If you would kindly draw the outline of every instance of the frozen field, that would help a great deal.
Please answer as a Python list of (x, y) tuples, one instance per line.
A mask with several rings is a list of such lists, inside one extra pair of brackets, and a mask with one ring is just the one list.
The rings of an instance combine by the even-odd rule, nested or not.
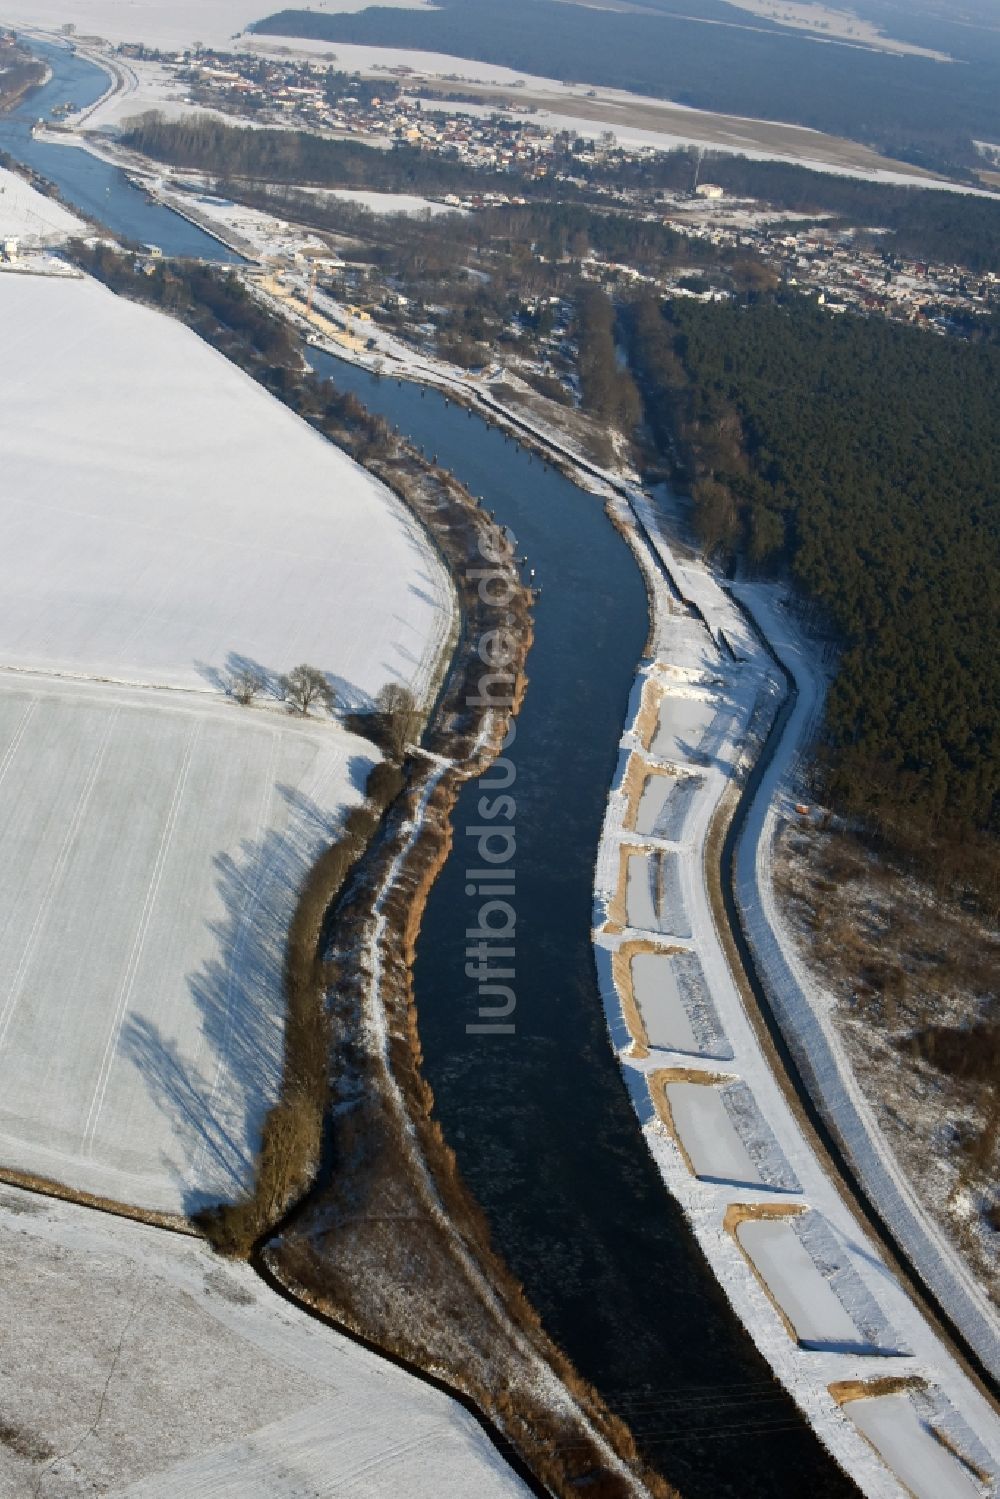
[(247, 1266), (220, 1262), (201, 1242), (0, 1187), (0, 1402), (5, 1436), (0, 1443), (1, 1499), (83, 1499), (110, 1493), (153, 1499), (393, 1499), (436, 1499), (449, 1495), (507, 1499), (527, 1493), (462, 1407), (279, 1299)]
[(385, 489), (192, 334), (166, 317), (118, 299), (93, 282), (0, 278), (0, 312), (5, 356), (0, 372), (0, 473), (0, 664), (171, 686), (198, 687), (234, 653), (281, 673), (305, 659), (331, 674), (347, 696), (362, 701), (393, 677), (426, 687), (448, 619), (447, 579), (415, 523)]
[(303, 875), (335, 832), (339, 805), (356, 797), (371, 760), (363, 743), (327, 724), (298, 725), (282, 713), (245, 713), (222, 702), (214, 712), (184, 696), (36, 682), (0, 692), (0, 1163), (144, 1208), (180, 1212), (231, 1196), (248, 1184), (263, 1113), (275, 1097), (282, 1052), (282, 967), (284, 939)]
[(633, 991), (651, 1046), (680, 1053), (725, 1058), (733, 1054), (722, 1032), (697, 955), (692, 952), (665, 953), (642, 952), (634, 955), (630, 962)]
[[(4, 0), (3, 23), (57, 29), (66, 23), (74, 23), (80, 35), (98, 35), (110, 41), (143, 42), (152, 47), (181, 48), (200, 40), (203, 45), (223, 48), (247, 26), (274, 11), (267, 0)], [(313, 0), (312, 10), (329, 13), (347, 13), (362, 9), (370, 0)], [(386, 6), (419, 8), (423, 0), (379, 0)]]
[(59, 203), (39, 192), (17, 174), (0, 166), (0, 239), (15, 237), (28, 247), (52, 244), (84, 231), (83, 223)]
[(425, 690), (450, 624), (450, 585), (427, 540), (392, 496), (185, 329), (85, 282), (0, 277), (0, 315), (10, 340), (0, 382), (6, 417), (0, 429), (0, 1076), (0, 1164), (146, 1209), (180, 1213), (235, 1194), (248, 1181), (264, 1112), (275, 1097), (282, 1055), (282, 968), (288, 923), (305, 874), (361, 793), (376, 751), (328, 717), (293, 718), (269, 693), (241, 709), (219, 689), (228, 663), (251, 659), (272, 676), (306, 660), (322, 669), (347, 701), (364, 701), (392, 677)]
[(845, 1408), (847, 1415), (885, 1460), (890, 1469), (900, 1478), (915, 1499), (980, 1499), (982, 1491), (972, 1480), (964, 1465), (932, 1433), (920, 1418), (912, 1400), (907, 1393), (850, 1401)]

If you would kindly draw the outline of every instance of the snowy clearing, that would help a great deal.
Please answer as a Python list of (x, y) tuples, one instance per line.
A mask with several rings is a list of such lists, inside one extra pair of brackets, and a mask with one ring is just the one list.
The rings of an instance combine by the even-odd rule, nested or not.
[[(248, 26), (275, 10), (266, 0), (3, 0), (1, 19), (4, 24), (58, 30), (66, 24), (74, 25), (81, 36), (99, 36), (111, 42), (141, 42), (156, 48), (185, 48), (199, 41), (205, 46), (224, 48)], [(314, 0), (311, 9), (332, 14), (354, 12), (365, 7), (371, 0)], [(424, 0), (379, 0), (388, 7), (420, 9)]]
[(665, 777), (651, 774), (647, 778), (642, 792), (636, 820), (636, 831), (643, 835), (655, 836), (666, 841), (677, 841), (682, 834), (684, 822), (694, 799), (701, 787), (701, 779), (696, 776)]
[(114, 297), (94, 282), (7, 278), (0, 281), (5, 358), (0, 377), (0, 466), (5, 478), (0, 515), (0, 665), (112, 678), (133, 683), (205, 689), (234, 652), (276, 673), (306, 660), (329, 672), (347, 699), (364, 704), (390, 678), (427, 688), (448, 619), (451, 588), (419, 526), (384, 487), (186, 329), (164, 316)]
[(741, 1185), (763, 1186), (764, 1182), (728, 1115), (720, 1088), (708, 1083), (670, 1082), (665, 1089), (676, 1132), (696, 1175), (707, 1180), (729, 1182)]
[(457, 212), (464, 215), (465, 210), (411, 194), (379, 192), (369, 192), (344, 189), (330, 190), (331, 197), (366, 209), (376, 215), (406, 214), (413, 215), (426, 213), (433, 217)]
[(263, 1115), (277, 1095), (283, 1045), (282, 974), (285, 938), (298, 889), (311, 865), (336, 834), (339, 806), (357, 799), (375, 755), (366, 743), (318, 721), (298, 723), (283, 713), (203, 706), (195, 695), (148, 693), (22, 678), (0, 686), (0, 822), (4, 857), (0, 877), (0, 1162), (69, 1186), (149, 1210), (185, 1212), (248, 1189)]
[(0, 1495), (10, 1499), (37, 1492), (49, 1499), (76, 1499), (107, 1492), (153, 1499), (300, 1499), (305, 1492), (317, 1499), (436, 1499), (440, 1495), (519, 1496), (527, 1491), (498, 1455), (475, 1420), (452, 1400), (368, 1352), (275, 1295), (247, 1266), (218, 1260), (201, 1242), (7, 1188), (0, 1188), (0, 1401), (6, 1438), (0, 1442)]
[[(185, 328), (83, 280), (0, 277), (0, 316), (9, 339), (0, 392), (6, 415), (0, 443), (0, 828), (0, 1164), (151, 1211), (182, 1213), (235, 1194), (248, 1183), (264, 1112), (275, 1097), (281, 1066), (285, 937), (299, 888), (316, 855), (337, 836), (344, 810), (358, 800), (377, 752), (330, 718), (293, 719), (275, 697), (275, 676), (306, 660), (322, 669), (345, 702), (364, 703), (392, 678), (426, 695), (451, 628), (452, 587), (429, 541), (396, 498)], [(228, 672), (250, 665), (266, 684), (254, 705), (241, 709), (223, 693)]]
[(651, 746), (654, 755), (671, 763), (684, 763), (696, 758), (716, 716), (717, 706), (712, 698), (668, 694), (662, 699), (656, 731)]
[(750, 1219), (737, 1228), (737, 1237), (776, 1302), (788, 1318), (794, 1333), (802, 1344), (850, 1346), (858, 1342), (857, 1329), (796, 1234), (789, 1219)]
[(24, 247), (36, 247), (60, 242), (72, 236), (85, 232), (84, 224), (58, 202), (39, 192), (21, 177), (8, 169), (0, 167), (0, 240), (13, 237), (19, 239)]

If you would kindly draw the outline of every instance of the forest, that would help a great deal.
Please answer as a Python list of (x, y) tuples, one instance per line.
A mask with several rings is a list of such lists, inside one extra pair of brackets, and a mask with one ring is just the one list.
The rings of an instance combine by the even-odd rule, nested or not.
[(1000, 140), (1000, 100), (996, 86), (996, 56), (978, 50), (971, 32), (960, 65), (821, 43), (757, 17), (748, 27), (746, 13), (716, 0), (685, 0), (611, 8), (575, 6), (569, 25), (565, 4), (549, 0), (443, 0), (431, 9), (370, 6), (358, 14), (330, 15), (304, 9), (285, 9), (255, 24), (255, 31), (339, 42), (413, 48), (480, 60), (566, 81), (603, 85), (699, 107), (765, 119), (782, 119), (860, 141), (905, 160), (931, 168), (951, 170), (974, 163), (973, 139)]
[(221, 176), (275, 183), (364, 189), (370, 191), (455, 193), (483, 186), (483, 175), (415, 147), (397, 145), (389, 152), (352, 141), (332, 140), (307, 131), (276, 129), (248, 129), (230, 125), (209, 114), (199, 114), (182, 121), (170, 121), (155, 111), (138, 117), (121, 135), (121, 144), (173, 166), (205, 170)]
[(1000, 351), (873, 320), (833, 319), (801, 297), (762, 299), (749, 307), (639, 301), (627, 311), (629, 355), (644, 394), (648, 418), (660, 444), (688, 457), (688, 478), (705, 548), (729, 562), (740, 556), (751, 568), (790, 574), (842, 647), (826, 715), (827, 789), (837, 805), (866, 818), (900, 849), (965, 844), (969, 869), (1000, 830), (1000, 431), (994, 397), (1000, 385)]

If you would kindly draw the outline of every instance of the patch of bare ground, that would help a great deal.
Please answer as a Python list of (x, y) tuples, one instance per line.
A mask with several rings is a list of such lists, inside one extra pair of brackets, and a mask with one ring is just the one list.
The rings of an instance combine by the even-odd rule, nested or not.
[(958, 1246), (994, 1301), (1000, 1303), (1000, 1000), (1000, 932), (979, 912), (934, 890), (879, 857), (849, 831), (786, 826), (780, 839), (774, 875), (801, 953), (825, 992), (856, 1076), (890, 1146), (926, 1208)]
[(528, 385), (523, 375), (516, 383), (506, 379), (489, 387), (493, 398), (527, 420), (554, 433), (562, 442), (598, 467), (607, 467), (615, 463), (618, 456), (615, 440), (606, 425), (572, 405), (553, 399)]

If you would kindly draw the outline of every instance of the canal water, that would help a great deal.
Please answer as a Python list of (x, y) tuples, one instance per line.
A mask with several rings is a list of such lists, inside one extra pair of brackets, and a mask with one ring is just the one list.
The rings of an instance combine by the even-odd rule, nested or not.
[(121, 236), (140, 243), (158, 245), (167, 256), (197, 258), (222, 263), (238, 263), (241, 258), (169, 208), (148, 202), (145, 193), (131, 184), (123, 172), (79, 148), (47, 143), (33, 138), (32, 128), (38, 120), (50, 121), (53, 107), (70, 103), (76, 108), (85, 108), (101, 97), (108, 87), (108, 76), (93, 64), (77, 56), (67, 47), (25, 39), (33, 52), (48, 64), (53, 76), (43, 88), (30, 94), (10, 114), (0, 114), (0, 149), (57, 185), (67, 201)]
[[(465, 872), (483, 864), (471, 827), (483, 826), (478, 782), (466, 787), (456, 809), (456, 846), (431, 895), (419, 943), (415, 980), (425, 1065), (442, 1125), (503, 1253), (558, 1343), (632, 1427), (644, 1451), (688, 1499), (846, 1499), (857, 1492), (821, 1448), (744, 1333), (651, 1162), (608, 1042), (590, 942), (594, 858), (631, 685), (647, 632), (646, 595), (633, 557), (604, 514), (603, 505), (499, 432), (434, 391), (381, 379), (313, 350), (312, 363), (450, 468), (513, 531), (541, 586), (528, 692), (509, 756), (515, 768), (516, 1009), (512, 1036), (470, 1035), (480, 1005), (475, 978), (466, 977), (468, 930), (475, 927), (481, 902)], [(106, 86), (103, 73), (60, 47), (37, 47), (54, 71), (53, 81), (0, 123), (0, 147), (56, 182), (67, 199), (127, 237), (160, 245), (165, 253), (226, 261), (236, 258), (169, 210), (150, 206), (120, 173), (77, 149), (43, 145), (31, 138), (30, 124), (58, 103), (92, 104)]]
[(647, 1454), (689, 1499), (841, 1496), (855, 1493), (780, 1390), (731, 1310), (647, 1152), (607, 1037), (591, 947), (593, 865), (629, 694), (648, 629), (644, 586), (630, 551), (606, 518), (602, 504), (480, 419), (431, 390), (373, 375), (310, 350), (316, 370), (356, 395), (455, 473), (514, 532), (542, 587), (528, 669), (530, 684), (513, 746), (516, 850), (515, 1033), (511, 1036), (472, 1036), (480, 1000), (465, 965), (481, 899), (466, 871), (483, 865), (469, 827), (483, 827), (480, 784), (470, 782), (456, 806), (456, 846), (431, 895), (418, 946), (415, 982), (425, 1066), (442, 1125), (503, 1253), (558, 1343), (630, 1424)]

